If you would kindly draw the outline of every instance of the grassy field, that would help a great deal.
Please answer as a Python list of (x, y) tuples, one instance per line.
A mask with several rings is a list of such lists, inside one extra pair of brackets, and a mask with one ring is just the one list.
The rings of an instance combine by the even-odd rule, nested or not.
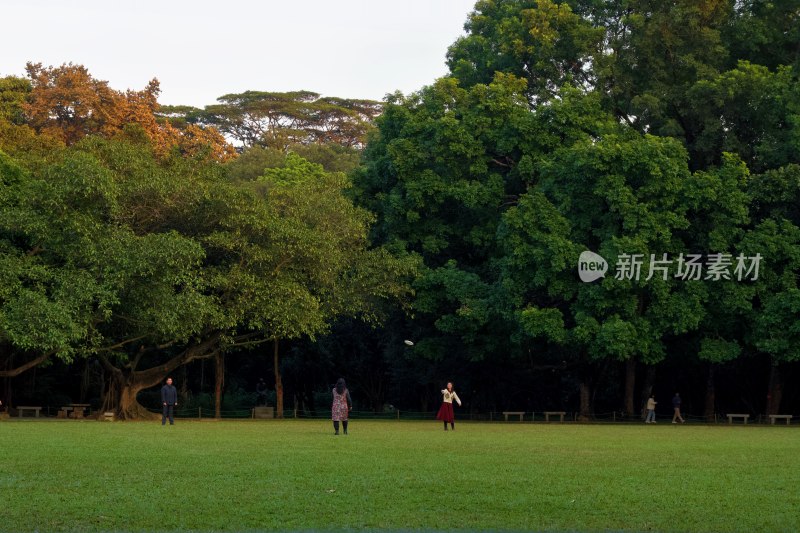
[(151, 423), (106, 423), (90, 421), (0, 421), (0, 531), (151, 531), (334, 530), (355, 529), (422, 530), (685, 531), (800, 531), (800, 432), (795, 428), (650, 425), (592, 425), (459, 423), (455, 432), (444, 432), (437, 422), (351, 421), (350, 435), (333, 436), (329, 421), (178, 421), (174, 427)]

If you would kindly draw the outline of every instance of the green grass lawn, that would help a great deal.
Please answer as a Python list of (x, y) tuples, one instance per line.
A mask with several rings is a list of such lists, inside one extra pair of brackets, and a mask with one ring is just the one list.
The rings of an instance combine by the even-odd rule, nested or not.
[(91, 421), (0, 421), (0, 531), (194, 530), (198, 531), (376, 529), (473, 530), (796, 531), (800, 529), (800, 432), (796, 428), (659, 425), (599, 425), (492, 423), (458, 423), (455, 432), (443, 432), (438, 422), (352, 421), (349, 435), (333, 436), (330, 421), (178, 421), (174, 427), (151, 423), (106, 423)]

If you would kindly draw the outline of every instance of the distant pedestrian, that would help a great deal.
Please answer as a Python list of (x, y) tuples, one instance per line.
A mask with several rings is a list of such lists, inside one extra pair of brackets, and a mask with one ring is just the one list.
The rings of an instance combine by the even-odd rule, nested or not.
[(443, 398), (442, 404), (436, 418), (443, 421), (444, 425), (444, 430), (447, 431), (447, 424), (450, 423), (452, 429), (454, 430), (454, 413), (452, 403), (454, 399), (461, 407), (461, 401), (455, 391), (454, 392), (452, 382), (448, 382), (446, 388), (441, 391)]
[(166, 383), (161, 390), (161, 398), (163, 410), (162, 417), (162, 425), (165, 425), (167, 418), (169, 418), (170, 425), (174, 425), (174, 409), (178, 404), (177, 390), (173, 385), (173, 381), (171, 377), (167, 377)]
[(656, 423), (655, 418), (655, 407), (657, 403), (654, 398), (652, 393), (647, 401), (646, 407), (648, 412), (646, 418), (645, 423)]
[(335, 435), (339, 435), (339, 424), (342, 423), (343, 433), (348, 435), (348, 425), (349, 413), (352, 409), (352, 400), (349, 391), (343, 378), (339, 378), (335, 386), (332, 390), (333, 401), (332, 402), (332, 417)]
[(256, 386), (257, 400), (257, 406), (265, 406), (267, 398), (267, 385), (264, 378), (260, 378)]
[(686, 422), (681, 415), (681, 410), (680, 412), (681, 404), (681, 399), (678, 392), (676, 392), (672, 400), (673, 410), (674, 408), (674, 413), (672, 421), (673, 424), (677, 423), (677, 419), (682, 423)]

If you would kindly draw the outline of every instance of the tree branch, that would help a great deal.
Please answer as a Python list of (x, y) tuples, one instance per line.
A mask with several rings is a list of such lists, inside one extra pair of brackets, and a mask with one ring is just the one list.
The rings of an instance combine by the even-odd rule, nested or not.
[(111, 374), (117, 375), (121, 375), (122, 371), (111, 363), (106, 356), (102, 354), (98, 354), (98, 357), (102, 365), (105, 369), (107, 371)]
[(219, 351), (219, 340), (221, 336), (221, 332), (217, 331), (202, 342), (188, 348), (163, 364), (144, 370), (134, 372), (134, 379), (142, 388), (146, 388), (154, 386), (160, 383), (166, 376), (177, 368), (194, 360), (212, 357)]
[(103, 347), (98, 349), (98, 351), (106, 352), (115, 350), (116, 349), (124, 347), (125, 345), (142, 339), (146, 337), (146, 334), (138, 337), (127, 339), (116, 344)]
[(273, 341), (275, 339), (269, 339), (265, 338), (260, 340), (243, 342), (238, 342), (231, 345), (231, 346), (236, 347), (252, 346), (259, 345), (264, 343)]
[(32, 360), (25, 363), (13, 369), (0, 371), (0, 377), (15, 377), (29, 369), (39, 365), (57, 352), (51, 351), (40, 355)]

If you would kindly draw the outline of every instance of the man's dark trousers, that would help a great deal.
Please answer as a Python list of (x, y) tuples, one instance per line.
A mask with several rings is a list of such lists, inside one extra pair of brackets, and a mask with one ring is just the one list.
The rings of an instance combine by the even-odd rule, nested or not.
[(165, 425), (167, 417), (168, 417), (171, 425), (174, 425), (174, 405), (170, 404), (166, 404), (168, 405), (163, 405), (162, 425)]

